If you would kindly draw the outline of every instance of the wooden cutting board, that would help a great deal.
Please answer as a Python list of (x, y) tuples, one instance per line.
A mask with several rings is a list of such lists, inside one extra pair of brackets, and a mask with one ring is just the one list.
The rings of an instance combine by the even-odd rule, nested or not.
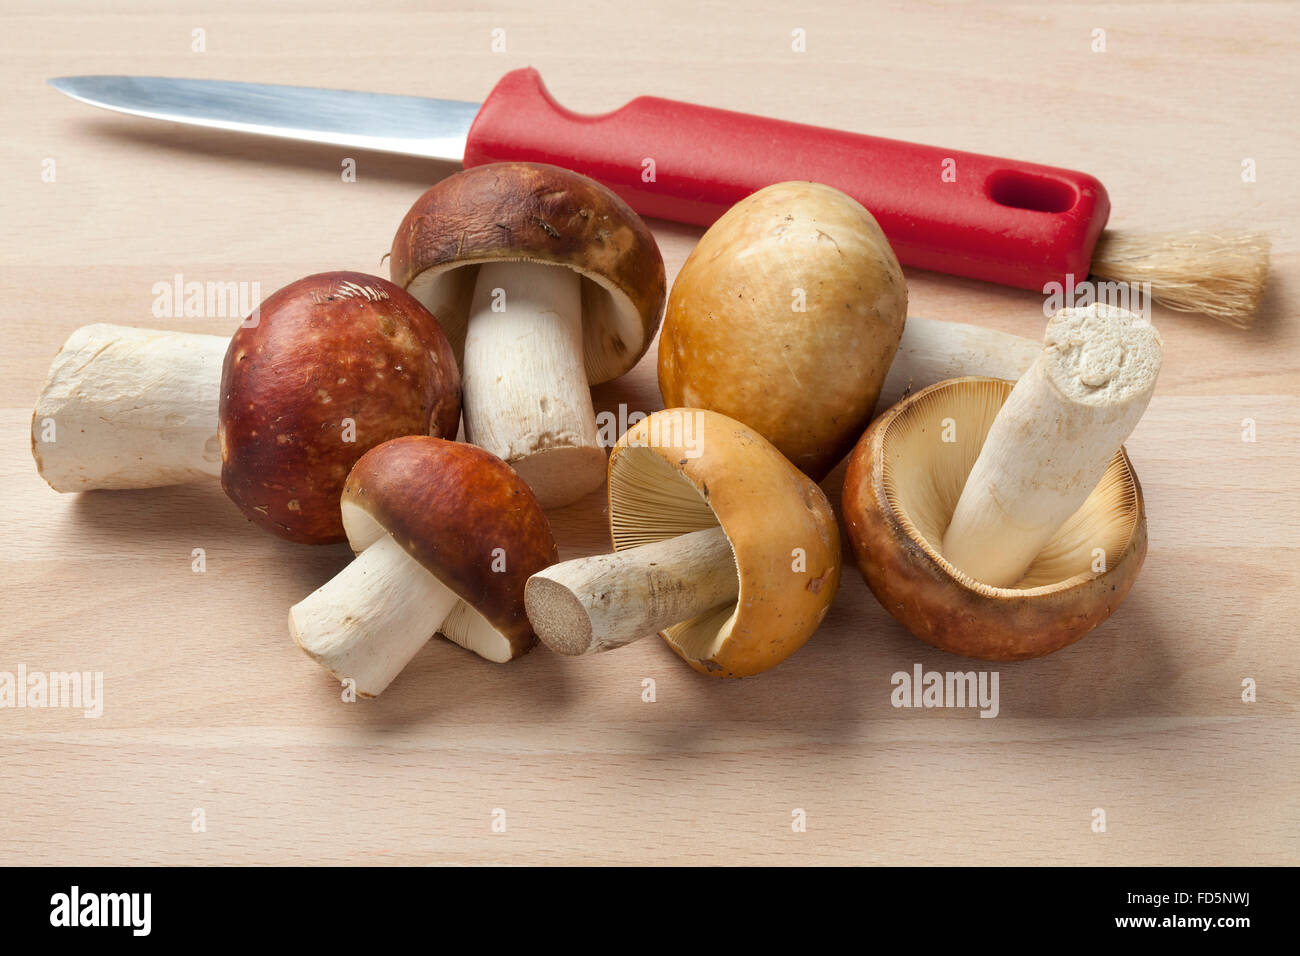
[[(211, 13), (198, 3), (142, 2), (115, 16), (90, 1), (48, 5), (8, 2), (0, 14), (0, 72), (5, 110), (0, 377), (0, 573), (5, 583), (0, 670), (103, 672), (103, 716), (90, 720), (74, 709), (0, 709), (0, 864), (33, 863), (1293, 863), (1300, 862), (1297, 623), (1300, 619), (1299, 161), (1289, 123), (1300, 88), (1300, 13), (1290, 4), (1166, 6), (833, 4), (791, 12), (774, 3), (731, 8), (684, 2), (638, 4), (635, 16), (583, 2), (507, 3), (491, 14), (443, 4), (326, 2), (310, 16), (240, 0)], [(28, 417), (49, 360), (70, 331), (90, 321), (222, 333), (230, 319), (155, 317), (156, 282), (257, 281), (265, 293), (312, 271), (376, 270), (407, 205), (450, 166), (133, 121), (84, 108), (43, 86), (47, 76), (97, 72), (203, 76), (481, 99), (503, 71), (531, 63), (565, 105), (594, 113), (645, 93), (1088, 170), (1109, 186), (1114, 226), (1183, 229), (1228, 224), (1274, 229), (1273, 281), (1257, 326), (1248, 333), (1157, 309), (1168, 351), (1157, 397), (1128, 446), (1149, 503), (1151, 549), (1144, 571), (1121, 610), (1085, 640), (1043, 660), (992, 668), (942, 654), (910, 637), (881, 610), (850, 566), (833, 610), (809, 645), (776, 671), (730, 684), (695, 675), (655, 639), (592, 659), (563, 659), (542, 649), (507, 667), (492, 666), (443, 641), (432, 642), (380, 700), (353, 704), (286, 636), (286, 608), (345, 565), (346, 548), (308, 549), (271, 539), (246, 523), (215, 485), (61, 497), (39, 480), (29, 454)], [(912, 314), (1041, 335), (1043, 297), (925, 273), (909, 274)], [(891, 674), (923, 670), (997, 670), (1000, 711), (893, 708)], [(604, 504), (599, 494), (552, 515), (562, 559), (607, 550)], [(650, 411), (660, 406), (652, 353), (625, 380), (595, 389), (599, 411)], [(653, 223), (672, 279), (700, 232)], [(823, 484), (838, 505), (842, 468)], [(356, 182), (340, 176), (347, 157), (356, 160)]]

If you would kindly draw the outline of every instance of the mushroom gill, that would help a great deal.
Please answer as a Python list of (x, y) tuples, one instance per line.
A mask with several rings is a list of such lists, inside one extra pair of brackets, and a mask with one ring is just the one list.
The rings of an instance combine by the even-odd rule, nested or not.
[(905, 532), (956, 579), (978, 592), (994, 596), (1012, 591), (1038, 594), (1069, 587), (1106, 570), (1097, 560), (1117, 559), (1129, 547), (1140, 512), (1136, 481), (1122, 449), (1117, 452), (1101, 481), (1075, 514), (1055, 533), (1020, 581), (1010, 588), (995, 588), (969, 577), (942, 558), (939, 545), (992, 423), (1015, 383), (998, 379), (966, 378), (951, 381), (920, 396), (889, 423), (882, 440), (884, 496)]
[[(718, 527), (721, 523), (699, 488), (661, 456), (646, 447), (622, 447), (611, 457), (608, 475), (611, 533), (615, 552), (638, 547), (686, 534)], [(702, 660), (711, 658), (727, 637), (739, 602), (720, 606), (665, 629), (664, 636), (686, 657)]]

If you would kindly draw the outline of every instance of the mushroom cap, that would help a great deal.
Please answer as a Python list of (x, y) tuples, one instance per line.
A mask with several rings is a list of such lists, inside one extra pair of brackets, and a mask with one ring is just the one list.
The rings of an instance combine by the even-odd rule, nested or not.
[(260, 305), (256, 321), (240, 326), (229, 345), (223, 365), (219, 420), (223, 488), (248, 519), (274, 534), (300, 543), (321, 544), (345, 540), (338, 501), (350, 468), (368, 450), (394, 437), (415, 434), (456, 437), (460, 413), (460, 373), (448, 342), (430, 313), (405, 291), (384, 279), (353, 271), (310, 275), (273, 293)]
[(838, 589), (841, 566), (841, 546), (834, 512), (821, 489), (751, 428), (715, 412), (696, 409), (660, 410), (629, 428), (612, 450), (609, 466), (609, 511), (614, 550), (620, 551), (720, 525), (732, 546), (739, 577), (738, 602), (674, 625), (660, 634), (670, 647), (698, 672), (721, 677), (746, 677), (774, 667), (801, 647), (821, 623)]
[(577, 173), (553, 165), (511, 162), (472, 167), (442, 180), (417, 199), (398, 228), (391, 250), (390, 271), (393, 281), (407, 289), (439, 318), (458, 359), (462, 357), (477, 266), (483, 262), (524, 261), (570, 268), (582, 276), (583, 343), (586, 372), (590, 385), (612, 380), (630, 370), (645, 352), (657, 331), (667, 291), (663, 260), (652, 233), (632, 209), (608, 188)]
[[(1044, 655), (1070, 644), (1104, 621), (1123, 600), (1141, 568), (1147, 547), (1146, 517), (1140, 484), (1123, 447), (1116, 453), (1105, 475), (1082, 506), (1054, 535), (1020, 581), (1011, 588), (991, 587), (964, 574), (944, 559), (938, 546), (993, 420), (1015, 384), (1001, 379), (969, 377), (940, 382), (903, 399), (875, 421), (850, 456), (841, 505), (853, 554), (869, 587), (886, 610), (916, 636), (942, 650), (992, 661), (1015, 661)], [(951, 420), (953, 441), (944, 441), (945, 420)], [(1097, 557), (1100, 548), (1105, 570), (1093, 572)]]
[(800, 469), (819, 481), (843, 458), (866, 427), (901, 338), (907, 310), (907, 288), (898, 260), (872, 215), (851, 197), (823, 184), (792, 182), (765, 187), (732, 207), (703, 236), (676, 277), (669, 298), (658, 352), (658, 378), (665, 405), (709, 408), (745, 423), (771, 442)]
[(341, 496), (341, 512), (351, 548), (359, 553), (387, 532), (414, 558), (462, 600), (439, 630), (449, 639), (493, 661), (506, 662), (527, 652), (537, 641), (524, 609), (524, 588), (528, 577), (559, 560), (549, 523), (530, 489), (506, 463), (476, 446), (422, 435), (394, 439), (367, 452), (354, 466)]

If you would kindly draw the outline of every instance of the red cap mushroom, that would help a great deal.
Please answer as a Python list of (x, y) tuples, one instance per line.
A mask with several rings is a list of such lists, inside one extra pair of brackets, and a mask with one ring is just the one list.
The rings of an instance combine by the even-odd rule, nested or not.
[(352, 469), (341, 497), (342, 521), (357, 558), (339, 574), (290, 610), (290, 633), (305, 652), (341, 680), (353, 679), (361, 697), (380, 694), (435, 632), (489, 660), (503, 664), (525, 653), (537, 642), (523, 606), (527, 577), (558, 560), (548, 521), (530, 489), (507, 464), (476, 446), (414, 435), (390, 441), (367, 452)]
[(288, 540), (316, 544), (345, 540), (338, 501), (350, 468), (366, 451), (397, 436), (426, 435), (455, 438), (460, 410), (460, 377), (451, 348), (433, 316), (407, 292), (384, 279), (352, 271), (310, 275), (276, 292), (261, 304), (259, 320), (240, 328), (230, 343), (223, 368), (219, 415), (222, 484), (228, 495), (252, 522)]

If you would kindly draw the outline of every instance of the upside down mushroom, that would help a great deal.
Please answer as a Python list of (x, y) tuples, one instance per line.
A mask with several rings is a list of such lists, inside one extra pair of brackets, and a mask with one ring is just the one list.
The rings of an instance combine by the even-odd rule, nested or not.
[(843, 510), (852, 550), (864, 578), (882, 606), (915, 635), (946, 651), (989, 660), (1019, 660), (1048, 654), (1082, 637), (1116, 610), (1135, 580), (1147, 550), (1146, 516), (1140, 483), (1122, 444), (1149, 402), (1160, 366), (1160, 340), (1155, 330), (1128, 312), (1105, 306), (1060, 311), (1050, 323), (1041, 355), (1017, 383), (973, 376), (938, 383), (902, 400), (875, 421), (851, 454), (844, 484)]

